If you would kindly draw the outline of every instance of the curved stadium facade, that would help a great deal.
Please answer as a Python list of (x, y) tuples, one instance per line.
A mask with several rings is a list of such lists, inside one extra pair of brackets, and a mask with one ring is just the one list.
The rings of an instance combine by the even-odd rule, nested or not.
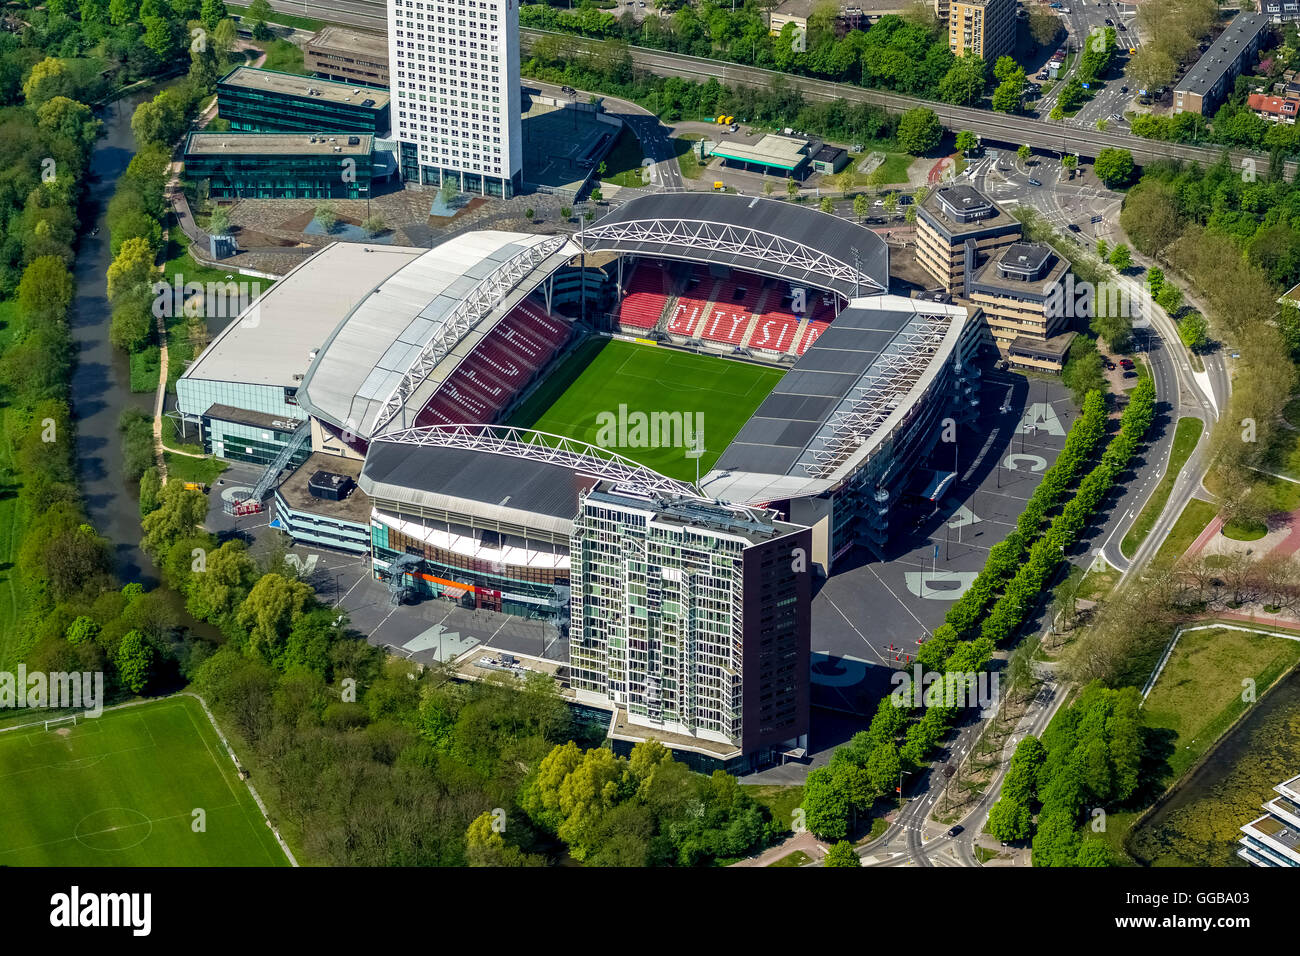
[[(810, 567), (826, 572), (855, 545), (878, 549), (888, 540), (891, 508), (916, 483), (915, 467), (934, 445), (942, 420), (974, 414), (973, 332), (964, 307), (888, 294), (888, 248), (873, 232), (809, 209), (747, 196), (670, 194), (630, 200), (577, 236), (471, 231), (430, 250), (334, 243), (304, 261), (215, 338), (177, 383), (177, 414), (214, 455), (266, 467), (248, 499), (273, 498), (274, 523), (300, 543), (363, 554), (396, 597), (434, 598), (553, 623), (568, 636), (565, 675), (575, 701), (611, 711), (619, 739), (648, 734), (731, 767), (755, 766), (807, 745)], [(708, 441), (673, 451), (597, 430), (602, 415), (622, 415), (640, 399), (645, 420), (708, 422)]]

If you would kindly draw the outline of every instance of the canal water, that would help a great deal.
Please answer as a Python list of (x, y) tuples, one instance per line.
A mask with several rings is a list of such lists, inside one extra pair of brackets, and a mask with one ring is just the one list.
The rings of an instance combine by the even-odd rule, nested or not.
[(123, 582), (139, 581), (149, 586), (157, 585), (157, 575), (148, 557), (139, 549), (140, 531), (137, 486), (124, 480), (122, 440), (117, 428), (120, 413), (129, 407), (151, 412), (154, 395), (130, 393), (128, 357), (109, 343), (110, 310), (105, 277), (111, 260), (110, 238), (105, 221), (107, 205), (136, 148), (129, 124), (136, 105), (151, 98), (174, 81), (145, 88), (98, 111), (105, 128), (92, 153), (86, 201), (82, 211), (82, 235), (74, 268), (76, 294), (70, 320), (77, 361), (71, 384), (71, 411), (77, 427), (76, 466), (89, 517), (95, 529), (113, 541), (117, 571)]
[(1128, 850), (1144, 865), (1214, 867), (1249, 865), (1236, 856), (1239, 827), (1263, 814), (1262, 804), (1276, 795), (1271, 787), (1294, 776), (1300, 767), (1300, 670), (1295, 670), (1262, 699), (1253, 710), (1141, 827), (1131, 834)]

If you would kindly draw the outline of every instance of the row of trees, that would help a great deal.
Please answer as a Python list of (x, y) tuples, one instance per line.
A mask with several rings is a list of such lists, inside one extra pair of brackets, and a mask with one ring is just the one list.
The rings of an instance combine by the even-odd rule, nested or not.
[(1136, 688), (1109, 689), (1096, 682), (1087, 685), (1076, 701), (1053, 720), (1042, 740), (1028, 735), (1018, 745), (1005, 778), (1000, 799), (990, 810), (988, 829), (993, 836), (1008, 843), (1032, 838), (1034, 866), (1108, 866), (1116, 863), (1108, 844), (1100, 839), (1085, 839), (1085, 827), (1104, 833), (1105, 813), (1123, 806), (1138, 790), (1144, 749), (1139, 693)]
[[(1063, 557), (1110, 487), (1094, 476), (1102, 469), (1113, 475), (1127, 462), (1153, 414), (1153, 392), (1148, 383), (1128, 406), (1132, 410), (1099, 464), (1070, 496), (1070, 487), (1106, 432), (1106, 405), (1100, 392), (1089, 395), (1057, 461), (1026, 506), (1015, 532), (991, 550), (984, 569), (917, 653), (917, 663), (928, 672), (973, 674), (987, 667), (998, 642), (1012, 638)], [(882, 699), (868, 729), (834, 752), (828, 765), (809, 774), (803, 804), (809, 830), (826, 839), (841, 839), (853, 831), (857, 814), (866, 811), (877, 799), (902, 785), (902, 774), (922, 767), (929, 753), (945, 739), (959, 711), (957, 707), (929, 705), (919, 710), (890, 696)], [(1042, 532), (1048, 513), (1064, 504), (1063, 510)]]

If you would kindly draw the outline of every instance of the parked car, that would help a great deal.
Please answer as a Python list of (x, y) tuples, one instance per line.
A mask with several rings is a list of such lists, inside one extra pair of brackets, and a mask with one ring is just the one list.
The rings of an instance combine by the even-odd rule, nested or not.
[(1133, 369), (1135, 366), (1133, 361), (1129, 359), (1125, 358), (1120, 360), (1120, 365), (1125, 369)]
[(1122, 86), (1121, 86), (1120, 90), (1121, 94), (1125, 94), (1128, 93), (1129, 89), (1126, 85)]
[(1107, 371), (1112, 371), (1116, 369), (1115, 363), (1109, 360), (1104, 360), (1104, 365)]
[(1122, 377), (1125, 379), (1132, 379), (1138, 377), (1138, 373), (1133, 370), (1123, 371)]

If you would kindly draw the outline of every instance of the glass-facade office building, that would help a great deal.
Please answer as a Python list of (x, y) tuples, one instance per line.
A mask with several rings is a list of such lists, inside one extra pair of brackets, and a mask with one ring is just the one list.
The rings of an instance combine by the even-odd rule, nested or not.
[(239, 66), (222, 78), (217, 85), (218, 116), (230, 122), (232, 130), (262, 132), (346, 132), (385, 136), (390, 129), (388, 90)]
[(373, 173), (373, 136), (342, 133), (315, 135), (272, 133), (191, 133), (185, 146), (185, 177), (195, 181), (208, 181), (210, 197), (217, 198), (367, 199), (370, 195)]

